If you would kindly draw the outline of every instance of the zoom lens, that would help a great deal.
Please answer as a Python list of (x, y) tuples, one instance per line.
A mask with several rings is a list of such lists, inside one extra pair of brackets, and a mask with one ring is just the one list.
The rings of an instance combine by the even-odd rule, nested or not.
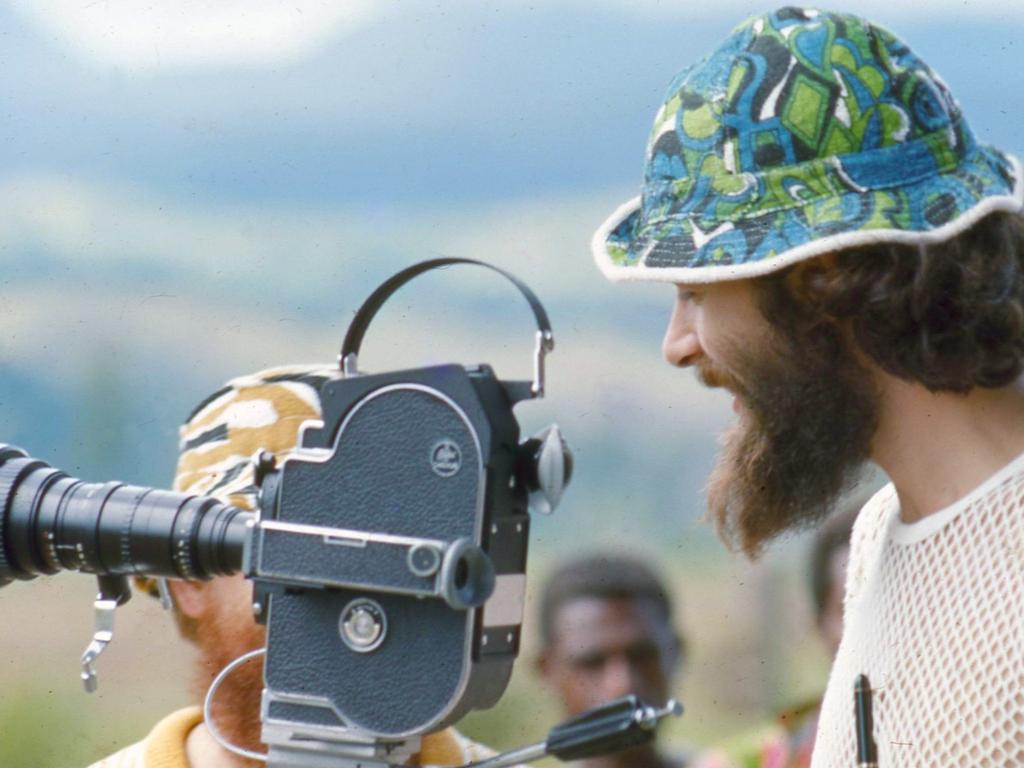
[(248, 521), (253, 514), (209, 498), (117, 483), (85, 483), (28, 456), (17, 447), (0, 444), (0, 587), (15, 579), (27, 579), (64, 570), (75, 570), (98, 574), (134, 574), (199, 579), (240, 571)]

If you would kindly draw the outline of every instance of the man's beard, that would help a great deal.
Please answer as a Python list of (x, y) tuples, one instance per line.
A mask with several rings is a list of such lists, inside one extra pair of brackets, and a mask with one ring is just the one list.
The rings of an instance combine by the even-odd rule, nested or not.
[(736, 360), (735, 376), (704, 358), (698, 365), (698, 377), (708, 386), (725, 386), (735, 393), (743, 406), (741, 419), (722, 436), (722, 448), (708, 482), (708, 512), (724, 540), (732, 546), (738, 545), (750, 558), (757, 557), (766, 542), (784, 532), (810, 527), (830, 513), (841, 496), (856, 483), (869, 457), (870, 446), (878, 421), (878, 397), (870, 374), (852, 357), (845, 344), (832, 337), (795, 340), (777, 336), (758, 353), (729, 355)]
[[(263, 685), (263, 656), (246, 662), (226, 676), (215, 693), (212, 704), (213, 725), (231, 744), (257, 752), (266, 751), (261, 742), (260, 702)], [(240, 617), (236, 611), (223, 608), (197, 624), (196, 639), (200, 654), (195, 683), (200, 698), (204, 697), (215, 676), (232, 661), (248, 652), (265, 646), (265, 629), (247, 617)], [(243, 765), (263, 765), (254, 761), (243, 761)]]

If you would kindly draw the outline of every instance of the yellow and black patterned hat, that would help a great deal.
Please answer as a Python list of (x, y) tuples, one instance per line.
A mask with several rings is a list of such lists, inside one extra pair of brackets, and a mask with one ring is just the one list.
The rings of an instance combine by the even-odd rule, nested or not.
[(300, 428), (304, 422), (319, 419), (321, 414), (319, 389), (327, 379), (339, 375), (336, 366), (281, 366), (234, 379), (199, 405), (180, 429), (179, 459), (173, 489), (184, 493), (213, 496), (224, 502), (249, 510), (254, 509), (256, 500), (251, 459), (258, 450), (270, 451), (280, 460), (288, 457), (297, 446)]
[[(319, 419), (321, 414), (320, 389), (325, 381), (338, 375), (338, 367), (327, 365), (296, 365), (269, 369), (231, 380), (199, 405), (180, 429), (179, 457), (173, 489), (183, 493), (216, 497), (220, 501), (250, 511), (255, 509), (257, 489), (254, 484), (252, 458), (259, 449), (273, 453), (280, 461), (291, 455), (298, 444), (301, 425), (307, 421)], [(137, 578), (136, 585), (155, 596), (158, 592), (156, 579)]]

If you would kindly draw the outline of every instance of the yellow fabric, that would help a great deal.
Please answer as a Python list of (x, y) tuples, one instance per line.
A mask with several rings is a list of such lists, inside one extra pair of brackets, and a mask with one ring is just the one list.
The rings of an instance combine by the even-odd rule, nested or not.
[[(247, 463), (258, 450), (265, 450), (280, 457), (291, 452), (296, 446), (299, 428), (305, 421), (320, 418), (319, 403), (314, 404), (299, 396), (284, 383), (271, 383), (260, 386), (252, 386), (236, 389), (201, 411), (185, 428), (191, 434), (201, 434), (219, 426), (227, 428), (223, 439), (204, 444), (201, 450), (186, 450), (180, 455), (174, 490), (190, 492), (204, 492), (209, 485), (222, 477), (226, 468), (232, 468), (239, 463)], [(255, 425), (238, 424), (238, 415), (257, 410), (273, 414), (274, 420), (271, 424), (257, 419)], [(234, 496), (227, 500), (242, 506), (250, 507), (249, 498)], [(251, 472), (245, 479), (251, 482)]]
[[(190, 768), (186, 754), (186, 741), (191, 730), (202, 722), (202, 709), (196, 706), (179, 710), (169, 715), (157, 723), (143, 741), (128, 747), (94, 764), (88, 768)], [(413, 757), (412, 765), (458, 766), (476, 760), (484, 759), (493, 753), (461, 736), (455, 729), (450, 728), (440, 732), (423, 736), (420, 754)]]
[(173, 490), (195, 494), (211, 495), (245, 509), (254, 509), (256, 499), (251, 459), (258, 450), (270, 452), (280, 460), (290, 455), (298, 444), (300, 428), (306, 421), (319, 419), (321, 412), (319, 387), (332, 376), (338, 376), (338, 369), (322, 366), (291, 366), (270, 369), (233, 380), (215, 397), (200, 408), (180, 430), (180, 453)]
[(195, 726), (202, 722), (202, 709), (197, 706), (178, 711), (161, 720), (154, 728), (146, 740), (143, 764), (145, 768), (189, 768), (185, 747), (188, 735)]
[(89, 768), (190, 768), (186, 755), (186, 740), (192, 729), (202, 721), (202, 709), (196, 706), (179, 710), (169, 715), (157, 723), (143, 741), (128, 747), (94, 764)]
[(446, 730), (424, 736), (422, 740), (420, 753), (413, 758), (413, 764), (420, 765), (459, 766), (468, 760), (464, 742), (453, 728)]

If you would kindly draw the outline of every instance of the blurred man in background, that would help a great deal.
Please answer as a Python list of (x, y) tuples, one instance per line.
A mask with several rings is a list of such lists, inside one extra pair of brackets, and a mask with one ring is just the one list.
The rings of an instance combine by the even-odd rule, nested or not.
[[(194, 706), (175, 712), (156, 725), (145, 739), (96, 764), (93, 768), (249, 768), (262, 763), (228, 751), (214, 738), (212, 727), (230, 744), (256, 755), (266, 751), (261, 742), (260, 702), (262, 689), (262, 659), (249, 660), (223, 680), (212, 703), (213, 723), (205, 723), (200, 705), (215, 676), (230, 662), (265, 645), (265, 629), (252, 618), (252, 585), (240, 575), (203, 581), (169, 580), (168, 586), (180, 635), (196, 645), (199, 653), (193, 686)], [(320, 387), (328, 377), (337, 375), (337, 368), (302, 367), (276, 368), (234, 380), (203, 402), (181, 429), (181, 451), (173, 490), (198, 495), (208, 495), (248, 511), (256, 509), (256, 492), (251, 459), (259, 449), (269, 451), (283, 461), (296, 449), (301, 423), (320, 417)], [(492, 754), (450, 729), (424, 736), (416, 764), (459, 765)], [(152, 580), (140, 580), (141, 585), (155, 596), (158, 587)]]
[(826, 520), (814, 535), (808, 566), (808, 578), (816, 627), (830, 659), (837, 654), (842, 635), (843, 621), (843, 601), (850, 551), (850, 542), (853, 526), (863, 503), (856, 503)]
[[(853, 523), (863, 503), (863, 499), (829, 518), (814, 535), (809, 554), (807, 574), (815, 627), (828, 655), (829, 660), (833, 659), (839, 647), (843, 623), (843, 599)], [(742, 737), (739, 744), (730, 749), (714, 749), (702, 754), (699, 768), (809, 768), (811, 761), (822, 697), (818, 696), (799, 705), (780, 712), (766, 734), (760, 729), (753, 737)]]
[(1016, 542), (1024, 541), (1024, 179), (1018, 159), (977, 141), (949, 88), (900, 38), (856, 16), (789, 7), (747, 20), (712, 54), (677, 75), (655, 120), (648, 147), (643, 194), (615, 211), (593, 238), (594, 257), (612, 280), (653, 280), (676, 284), (676, 304), (662, 345), (665, 359), (678, 367), (695, 366), (702, 383), (731, 391), (736, 419), (708, 483), (709, 511), (724, 538), (753, 557), (776, 535), (820, 523), (873, 459), (893, 481), (864, 506), (853, 531), (842, 640), (821, 711), (813, 764), (827, 768), (861, 763), (851, 702), (855, 680), (864, 674), (877, 689), (874, 724), (880, 765), (1009, 765), (1024, 762), (1024, 701), (1015, 682), (1024, 679), (1024, 575)]
[[(674, 624), (672, 606), (667, 590), (652, 570), (638, 560), (610, 553), (596, 553), (565, 563), (547, 577), (540, 602), (541, 651), (537, 661), (540, 674), (557, 695), (567, 716), (573, 716), (627, 694), (636, 694), (648, 704), (662, 706), (669, 700), (673, 677), (684, 660), (684, 644)], [(630, 750), (580, 761), (585, 768), (681, 768), (690, 762), (682, 755), (667, 755), (652, 744)]]
[[(830, 517), (815, 534), (809, 558), (808, 576), (815, 626), (831, 662), (838, 651), (843, 629), (843, 600), (850, 549), (851, 532), (862, 502)], [(783, 712), (778, 715), (779, 732), (767, 740), (761, 752), (760, 768), (809, 768), (811, 762), (821, 707), (821, 695)]]

